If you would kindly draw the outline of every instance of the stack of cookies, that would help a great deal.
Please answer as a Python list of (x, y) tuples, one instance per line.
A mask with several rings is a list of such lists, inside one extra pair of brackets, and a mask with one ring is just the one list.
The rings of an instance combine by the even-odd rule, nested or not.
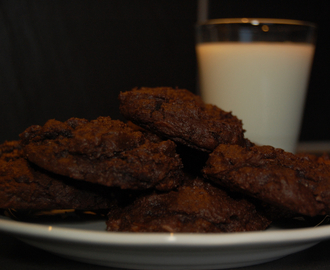
[(256, 146), (245, 137), (242, 121), (229, 112), (203, 102), (200, 97), (186, 90), (160, 87), (135, 89), (119, 94), (121, 114), (127, 119), (126, 123), (106, 117), (100, 117), (91, 121), (84, 119), (72, 118), (64, 122), (50, 120), (43, 126), (31, 126), (22, 133), (19, 141), (7, 142), (0, 146), (0, 208), (31, 209), (47, 210), (52, 209), (106, 210), (108, 214), (106, 223), (108, 231), (153, 232), (229, 232), (264, 230), (276, 219), (300, 215), (311, 216), (330, 214), (330, 168), (326, 159), (308, 155), (296, 155), (268, 146)]

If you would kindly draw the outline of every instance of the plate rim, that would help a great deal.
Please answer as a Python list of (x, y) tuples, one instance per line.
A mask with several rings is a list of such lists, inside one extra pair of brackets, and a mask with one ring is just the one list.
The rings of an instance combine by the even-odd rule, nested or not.
[(103, 245), (144, 246), (185, 246), (194, 247), (231, 246), (275, 244), (311, 242), (321, 241), (330, 238), (330, 225), (323, 225), (319, 227), (315, 227), (288, 229), (247, 232), (223, 233), (146, 233), (96, 231), (84, 229), (41, 224), (13, 220), (4, 216), (0, 216), (0, 231), (12, 234), (19, 237), (46, 238), (49, 240), (64, 241), (72, 241), (78, 243), (83, 243)]

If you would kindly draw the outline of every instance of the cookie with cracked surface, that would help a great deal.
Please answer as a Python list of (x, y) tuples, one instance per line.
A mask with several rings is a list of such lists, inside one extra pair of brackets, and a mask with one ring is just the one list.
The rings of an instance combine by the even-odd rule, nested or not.
[(88, 183), (82, 184), (62, 176), (57, 175), (46, 171), (36, 166), (25, 159), (18, 140), (10, 142), (6, 142), (0, 146), (0, 208), (31, 209), (87, 209), (91, 210), (108, 209), (113, 203), (113, 199), (110, 191), (108, 192), (103, 188), (98, 187)]
[(120, 111), (123, 116), (134, 123), (162, 137), (165, 137), (193, 148), (204, 151), (211, 152), (218, 144), (232, 144), (245, 145), (244, 132), (241, 121), (230, 112), (226, 112), (217, 107), (210, 104), (205, 104), (200, 97), (192, 93), (185, 89), (175, 89), (168, 87), (159, 87), (157, 88), (136, 88), (131, 91), (121, 92), (119, 96), (120, 104)]
[(210, 156), (203, 171), (207, 178), (234, 191), (242, 192), (273, 205), (292, 211), (292, 212), (310, 216), (321, 215), (330, 213), (330, 166), (323, 162), (319, 162), (307, 156), (295, 155), (280, 149), (269, 146), (254, 146), (250, 148), (244, 148), (239, 146), (227, 145), (219, 145)]
[(131, 129), (124, 123), (118, 120), (113, 120), (109, 117), (100, 117), (95, 120), (89, 121), (84, 119), (72, 118), (64, 122), (50, 120), (43, 126), (31, 126), (20, 135), (25, 153), (29, 161), (49, 171), (72, 178), (108, 186), (114, 186), (126, 189), (145, 189), (154, 187), (161, 190), (173, 189), (181, 180), (182, 161), (176, 153), (176, 144), (169, 140), (156, 143), (148, 141), (141, 132)]
[(197, 232), (201, 233), (212, 232), (230, 232), (263, 230), (271, 223), (262, 213), (258, 212), (254, 204), (243, 198), (235, 198), (231, 197), (224, 191), (198, 178), (191, 180), (186, 180), (177, 190), (166, 193), (146, 195), (139, 198), (132, 204), (122, 209), (117, 209), (117, 211), (112, 211), (108, 214), (107, 229), (109, 231), (146, 232)]

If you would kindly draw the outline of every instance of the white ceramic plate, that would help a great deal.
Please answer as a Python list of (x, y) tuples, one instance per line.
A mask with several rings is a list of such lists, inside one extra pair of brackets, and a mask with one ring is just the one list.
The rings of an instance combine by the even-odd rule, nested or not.
[(330, 224), (315, 228), (285, 229), (271, 228), (265, 231), (259, 232), (229, 233), (218, 234), (158, 233), (129, 233), (105, 232), (105, 221), (83, 222), (57, 224), (38, 224), (14, 221), (6, 217), (0, 217), (0, 230), (12, 234), (26, 243), (74, 260), (100, 265), (133, 269), (220, 269), (252, 265), (270, 261), (308, 248), (323, 240), (330, 238)]

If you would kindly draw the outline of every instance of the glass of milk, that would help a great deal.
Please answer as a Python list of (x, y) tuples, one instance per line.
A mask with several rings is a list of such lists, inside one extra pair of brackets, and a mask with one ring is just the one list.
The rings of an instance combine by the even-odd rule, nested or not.
[(243, 126), (246, 131), (245, 136), (253, 142), (260, 145), (270, 145), (294, 153), (299, 136), (304, 104), (315, 47), (315, 24), (300, 21), (279, 19), (241, 18), (210, 20), (197, 26), (197, 40), (196, 49), (199, 71), (200, 93), (205, 102), (216, 105), (222, 109), (231, 112), (243, 121)]

